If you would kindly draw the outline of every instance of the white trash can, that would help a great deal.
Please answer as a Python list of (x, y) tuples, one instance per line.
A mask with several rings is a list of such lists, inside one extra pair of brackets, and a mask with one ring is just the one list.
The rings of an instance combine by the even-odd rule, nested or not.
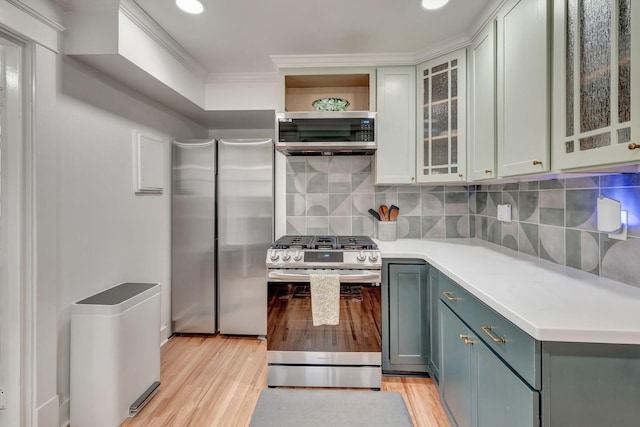
[(118, 427), (128, 417), (133, 415), (152, 397), (160, 383), (160, 285), (156, 283), (124, 283), (77, 302), (71, 306), (70, 399), (70, 421), (72, 427)]

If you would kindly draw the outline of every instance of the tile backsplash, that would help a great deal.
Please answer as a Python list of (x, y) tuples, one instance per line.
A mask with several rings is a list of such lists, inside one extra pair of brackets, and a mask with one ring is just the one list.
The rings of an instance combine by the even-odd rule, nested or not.
[[(633, 260), (640, 252), (640, 174), (615, 174), (606, 175), (477, 186), (470, 191), (470, 236), (485, 240), (559, 264), (575, 268), (634, 285), (640, 286), (640, 263)], [(596, 200), (601, 195), (621, 201), (622, 209), (628, 211), (628, 239), (624, 241), (609, 238), (608, 233), (597, 232)], [(512, 223), (497, 221), (496, 204), (512, 204)]]
[[(486, 185), (453, 186), (375, 186), (372, 171), (372, 157), (358, 156), (337, 157), (288, 157), (286, 187), (287, 234), (375, 235), (374, 220), (367, 210), (383, 204), (396, 205), (401, 209), (398, 219), (398, 238), (438, 238), (475, 237), (547, 260), (624, 282), (640, 286), (640, 263), (631, 261), (640, 253), (640, 174), (619, 174)], [(596, 230), (595, 201), (600, 194), (622, 202), (623, 210), (629, 210), (629, 238), (625, 241), (614, 240)], [(497, 221), (497, 204), (512, 204), (512, 223)]]

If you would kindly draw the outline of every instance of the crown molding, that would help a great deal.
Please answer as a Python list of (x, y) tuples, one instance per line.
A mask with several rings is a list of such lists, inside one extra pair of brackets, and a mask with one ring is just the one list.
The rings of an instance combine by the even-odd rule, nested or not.
[(415, 65), (443, 54), (449, 53), (458, 49), (464, 48), (471, 43), (471, 38), (466, 34), (462, 34), (453, 38), (440, 42), (437, 46), (428, 48), (411, 53), (361, 54), (309, 55), (271, 55), (271, 59), (278, 69), (287, 68), (332, 67), (384, 66), (405, 65)]
[(346, 54), (324, 55), (272, 55), (270, 58), (277, 68), (292, 68), (356, 66), (416, 65), (420, 63), (465, 47), (469, 46), (473, 40), (488, 23), (496, 17), (499, 10), (508, 0), (491, 0), (489, 4), (471, 25), (468, 31), (441, 42), (434, 46), (413, 52), (384, 54)]
[(406, 65), (416, 65), (420, 63), (465, 47), (471, 44), (472, 38), (467, 34), (461, 34), (459, 35), (438, 43), (438, 45), (420, 50), (415, 52), (378, 54), (346, 54), (324, 55), (271, 55), (271, 59), (278, 69), (287, 68), (332, 67), (383, 66)]
[(172, 37), (141, 8), (132, 0), (121, 0), (119, 3), (119, 11), (121, 12), (160, 46), (170, 55), (203, 81), (206, 76), (206, 72), (202, 65), (198, 62)]
[(50, 0), (58, 9), (64, 11), (65, 7), (65, 0)]
[(14, 6), (25, 13), (41, 22), (54, 30), (58, 32), (62, 32), (66, 29), (64, 26), (52, 19), (46, 16), (20, 0), (6, 0), (6, 2)]
[(346, 66), (344, 67), (369, 66), (402, 65), (413, 63), (415, 56), (411, 53), (382, 53), (380, 54), (331, 54), (309, 55), (270, 55), (272, 61), (278, 69), (285, 68), (327, 67), (337, 67)]
[(471, 44), (472, 39), (468, 35), (464, 34), (442, 41), (437, 44), (439, 45), (428, 48), (416, 52), (414, 64), (418, 64), (425, 61), (441, 56), (466, 47)]
[(172, 37), (154, 20), (133, 0), (54, 0), (64, 12), (120, 12), (171, 56), (200, 79), (204, 81), (207, 73), (200, 63), (196, 60)]
[(255, 73), (208, 73), (206, 81), (207, 84), (222, 83), (270, 83), (278, 82), (279, 78), (279, 74), (276, 72), (259, 72)]
[(509, 0), (492, 0), (488, 6), (483, 9), (481, 13), (473, 23), (470, 27), (470, 31), (468, 31), (468, 35), (470, 36), (471, 40), (475, 39), (478, 35), (485, 27), (491, 21), (496, 18), (498, 10)]
[(50, 0), (58, 6), (64, 12), (84, 11), (91, 10), (112, 10), (110, 11), (117, 10), (119, 4), (119, 0)]

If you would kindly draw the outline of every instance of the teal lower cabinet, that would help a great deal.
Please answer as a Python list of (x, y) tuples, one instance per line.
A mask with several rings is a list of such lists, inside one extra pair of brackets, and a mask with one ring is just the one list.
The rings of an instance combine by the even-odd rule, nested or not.
[(441, 401), (453, 425), (457, 427), (639, 427), (640, 421), (640, 345), (537, 341), (442, 273), (437, 271), (438, 295), (439, 377), (439, 389)]
[(453, 424), (457, 427), (540, 427), (541, 353), (541, 343), (537, 341), (490, 308), (444, 274), (438, 271), (438, 313), (440, 348), (440, 377), (439, 386), (442, 403)]
[(436, 268), (429, 267), (428, 272), (429, 300), (429, 319), (430, 325), (429, 360), (428, 365), (431, 377), (437, 382), (439, 381), (440, 373), (440, 350), (439, 327), (438, 314), (439, 288), (438, 284), (440, 273)]
[(543, 342), (542, 363), (544, 367), (543, 374), (542, 405), (542, 425), (554, 427), (600, 427), (604, 426), (627, 427), (640, 427), (640, 345), (554, 342)]
[(472, 345), (476, 356), (475, 364), (476, 368), (477, 406), (477, 426), (507, 427), (522, 426), (539, 426), (539, 393), (533, 390), (523, 381), (480, 340)]
[(430, 337), (429, 332), (429, 303), (428, 266), (424, 261), (399, 259), (397, 260), (383, 260), (382, 303), (383, 310), (382, 317), (382, 368), (384, 373), (391, 374), (427, 374), (428, 370)]
[(469, 341), (476, 340), (465, 324), (442, 303), (440, 303), (439, 314), (440, 333), (442, 354), (441, 375), (439, 384), (442, 403), (456, 426), (472, 426), (472, 382), (473, 376), (472, 363), (473, 357), (472, 346), (465, 343), (461, 336), (466, 336)]
[(440, 301), (439, 311), (440, 331), (442, 350), (440, 389), (441, 398), (445, 408), (456, 427), (530, 427), (539, 426), (539, 393), (533, 390), (506, 365), (452, 310)]

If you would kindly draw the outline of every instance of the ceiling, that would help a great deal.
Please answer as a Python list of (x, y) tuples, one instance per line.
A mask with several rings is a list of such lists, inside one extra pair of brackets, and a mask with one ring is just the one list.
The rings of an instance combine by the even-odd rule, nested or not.
[(422, 8), (419, 0), (328, 0), (313, 2), (306, 0), (203, 0), (206, 6), (205, 13), (197, 16), (185, 14), (176, 8), (174, 0), (134, 0), (210, 74), (241, 73), (272, 73), (277, 71), (271, 55), (313, 56), (361, 54), (387, 56), (402, 54), (419, 59), (444, 45), (454, 45), (467, 42), (496, 9), (501, 0), (452, 0), (442, 9), (429, 11)]

